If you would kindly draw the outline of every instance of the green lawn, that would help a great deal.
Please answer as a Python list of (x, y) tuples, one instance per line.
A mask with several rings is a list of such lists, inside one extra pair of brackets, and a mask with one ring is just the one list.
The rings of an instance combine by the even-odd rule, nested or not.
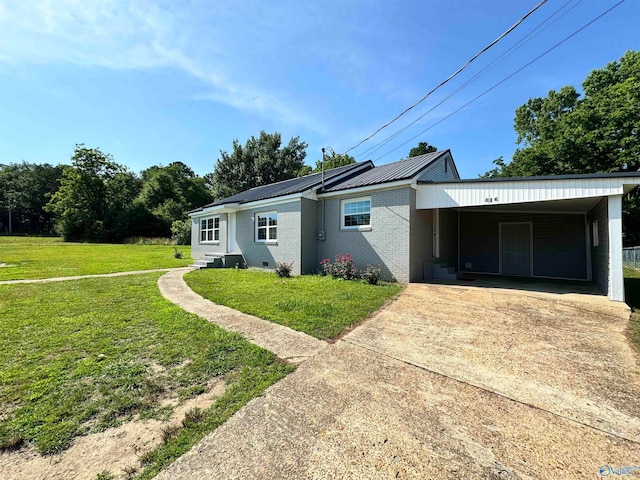
[(183, 310), (164, 299), (158, 291), (156, 283), (159, 272), (126, 277), (86, 279), (68, 282), (9, 285), (0, 285), (0, 433), (0, 446), (6, 449), (32, 443), (44, 455), (67, 449), (74, 437), (84, 433), (103, 430), (134, 418), (166, 418), (170, 412), (158, 402), (164, 397), (171, 396), (185, 399), (205, 391), (208, 380), (221, 375), (227, 383), (226, 392), (203, 416), (192, 421), (167, 443), (143, 457), (143, 478), (148, 478), (186, 451), (193, 444), (273, 383), (291, 371), (292, 367), (277, 360), (274, 355)]
[(308, 275), (284, 279), (280, 279), (273, 273), (254, 270), (219, 269), (207, 269), (188, 273), (185, 277), (187, 284), (196, 292), (212, 301), (289, 327), (321, 339), (333, 338), (346, 328), (362, 321), (402, 290), (402, 286), (398, 284), (382, 284), (374, 286), (357, 281), (344, 281), (322, 276)]
[(22, 237), (0, 236), (0, 262), (10, 266), (0, 267), (0, 280), (32, 279), (106, 273), (185, 266), (193, 262), (190, 256), (190, 246), (177, 246), (183, 255), (182, 259), (173, 258), (173, 245), (103, 244), (73, 243), (63, 242), (60, 238), (42, 237)]

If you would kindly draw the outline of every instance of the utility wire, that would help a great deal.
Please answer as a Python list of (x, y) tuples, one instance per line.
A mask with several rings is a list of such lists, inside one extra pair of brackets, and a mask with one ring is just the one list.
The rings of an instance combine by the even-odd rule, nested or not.
[(496, 39), (481, 50), (450, 76), (424, 95), (423, 97), (400, 113), (396, 117), (379, 128), (369, 136), (345, 151), (345, 154), (356, 148), (363, 143), (369, 140), (382, 130), (396, 121), (412, 109), (421, 103), (433, 93), (455, 77), (472, 63), (476, 59), (491, 48), (515, 29), (527, 18), (549, 0), (542, 0), (541, 2)]
[(422, 131), (413, 137), (377, 158), (376, 161), (381, 159), (398, 149), (402, 147), (446, 120), (458, 112), (465, 108), (510, 79), (549, 53), (556, 48), (560, 46), (570, 39), (625, 2), (627, 0), (620, 0), (620, 1), (562, 40), (539, 55), (532, 60), (509, 75), (505, 78), (460, 107)]
[[(480, 77), (495, 65), (509, 56), (541, 33), (557, 21), (582, 2), (584, 0), (579, 1), (561, 14), (554, 20), (547, 24), (552, 18), (575, 0), (569, 0), (543, 21), (535, 27), (526, 35), (499, 56), (492, 62), (481, 70), (466, 82), (434, 106), (411, 122), (383, 140), (360, 153), (356, 156), (361, 158), (374, 153), (396, 138), (403, 132), (416, 123), (463, 89)], [(541, 30), (534, 34), (539, 29)]]

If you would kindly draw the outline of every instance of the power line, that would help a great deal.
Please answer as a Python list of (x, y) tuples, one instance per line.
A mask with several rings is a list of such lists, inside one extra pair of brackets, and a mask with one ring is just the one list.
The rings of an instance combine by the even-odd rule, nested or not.
[[(553, 24), (582, 2), (584, 0), (579, 1), (561, 14), (554, 20), (547, 24), (552, 18), (575, 0), (569, 0), (535, 27), (531, 31), (476, 74), (462, 85), (442, 100), (417, 118), (380, 142), (370, 147), (356, 156), (361, 158), (374, 153), (387, 144), (396, 138), (404, 131), (416, 123), (463, 89), (480, 77), (495, 65), (519, 49)], [(534, 34), (540, 28), (542, 29)]]
[(427, 93), (420, 99), (400, 113), (396, 117), (379, 128), (369, 136), (345, 151), (345, 154), (354, 149), (374, 136), (382, 130), (396, 121), (412, 109), (421, 103), (433, 93), (459, 74), (481, 55), (491, 48), (515, 29), (527, 18), (549, 0), (542, 0), (541, 2), (496, 39), (477, 53), (455, 72)]
[(620, 1), (559, 42), (542, 53), (529, 62), (512, 73), (505, 78), (460, 107), (422, 131), (413, 137), (377, 158), (376, 161), (382, 159), (387, 155), (402, 147), (446, 120), (458, 112), (462, 110), (479, 99), (510, 79), (567, 41), (613, 10), (626, 1), (627, 0), (620, 0)]

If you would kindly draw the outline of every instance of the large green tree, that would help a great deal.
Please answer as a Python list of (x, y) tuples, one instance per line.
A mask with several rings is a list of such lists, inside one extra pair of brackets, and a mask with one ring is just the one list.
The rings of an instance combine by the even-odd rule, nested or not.
[[(533, 98), (516, 110), (514, 124), (518, 147), (509, 163), (500, 158), (494, 160), (495, 168), (485, 173), (484, 177), (503, 177), (585, 173), (603, 173), (623, 170), (636, 171), (640, 166), (640, 52), (629, 51), (617, 61), (612, 62), (603, 68), (592, 71), (582, 83), (583, 96), (572, 86), (565, 86), (558, 91), (552, 90), (545, 98)], [(640, 244), (640, 203), (637, 190), (629, 195), (624, 204), (623, 221), (626, 244)]]
[(243, 146), (236, 138), (233, 142), (233, 149), (231, 153), (222, 150), (212, 173), (206, 177), (210, 184), (215, 198), (219, 199), (230, 196), (253, 187), (260, 186), (297, 177), (304, 168), (307, 144), (296, 137), (291, 138), (287, 145), (283, 145), (280, 133), (276, 132), (271, 134), (261, 131), (258, 138), (251, 136)]
[(640, 52), (629, 51), (620, 60), (609, 63), (606, 67), (592, 71), (582, 84), (584, 94), (581, 96), (573, 86), (566, 86), (557, 91), (552, 90), (545, 98), (533, 98), (516, 110), (514, 124), (519, 146), (509, 164), (502, 159), (495, 160), (496, 167), (484, 176), (523, 176), (580, 173), (611, 172), (626, 169), (637, 170), (640, 165)]
[(437, 151), (437, 147), (431, 145), (427, 142), (420, 142), (417, 146), (412, 148), (409, 152), (408, 156), (409, 158), (414, 157), (425, 154), (435, 152)]
[(154, 166), (142, 172), (143, 185), (135, 204), (142, 205), (155, 219), (153, 236), (171, 236), (171, 225), (178, 220), (185, 221), (187, 218), (186, 213), (190, 210), (205, 205), (213, 200), (212, 192), (206, 183), (205, 179), (196, 175), (193, 170), (181, 162), (173, 162), (166, 167)]
[(87, 148), (82, 144), (78, 144), (71, 159), (72, 165), (64, 168), (59, 189), (52, 197), (47, 207), (56, 217), (56, 230), (68, 241), (107, 241), (120, 240), (123, 232), (119, 224), (140, 189), (140, 180), (123, 166), (115, 162), (112, 156), (104, 153), (96, 148)]

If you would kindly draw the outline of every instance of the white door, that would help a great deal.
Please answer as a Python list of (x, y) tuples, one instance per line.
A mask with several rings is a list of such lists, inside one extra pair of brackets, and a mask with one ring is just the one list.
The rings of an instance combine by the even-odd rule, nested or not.
[(236, 239), (236, 213), (228, 213), (228, 236), (227, 249), (227, 253), (237, 253), (238, 249)]

